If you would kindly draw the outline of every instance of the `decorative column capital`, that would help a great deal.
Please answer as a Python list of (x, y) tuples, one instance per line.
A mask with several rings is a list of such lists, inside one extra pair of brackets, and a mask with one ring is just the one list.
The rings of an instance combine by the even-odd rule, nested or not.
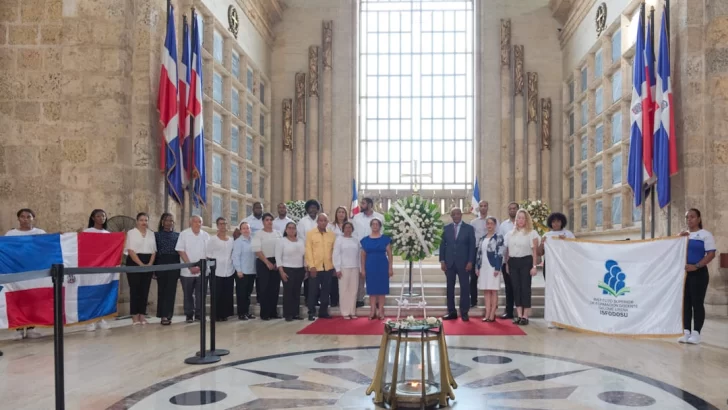
[(302, 72), (298, 72), (295, 76), (295, 83), (296, 115), (296, 123), (305, 123), (306, 121), (305, 89), (306, 81), (306, 74)]
[(293, 149), (292, 119), (292, 99), (288, 98), (283, 100), (282, 105), (283, 117), (283, 151), (292, 151)]
[(541, 99), (541, 111), (542, 113), (541, 128), (542, 150), (550, 150), (551, 134), (552, 103), (550, 97), (545, 99)]
[(527, 121), (530, 122), (538, 122), (538, 73), (532, 72), (527, 73), (528, 83), (528, 100)]
[(510, 54), (511, 32), (511, 23), (510, 19), (501, 19), (501, 66), (510, 66)]
[(515, 45), (514, 48), (514, 58), (515, 62), (514, 79), (514, 83), (515, 87), (514, 94), (516, 96), (523, 95), (524, 83), (524, 45)]
[(319, 68), (318, 66), (319, 50), (319, 46), (310, 46), (308, 55), (309, 59), (309, 95), (310, 97), (314, 96), (319, 97), (319, 77), (318, 72)]
[(333, 20), (328, 20), (323, 22), (323, 71), (332, 70), (332, 47), (333, 25)]

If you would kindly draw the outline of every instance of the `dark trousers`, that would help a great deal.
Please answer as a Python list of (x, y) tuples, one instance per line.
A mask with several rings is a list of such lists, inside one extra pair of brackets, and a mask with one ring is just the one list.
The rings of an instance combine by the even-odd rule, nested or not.
[[(158, 289), (157, 290), (158, 295), (157, 306), (157, 317), (170, 319), (174, 314), (174, 309), (176, 298), (176, 293), (180, 276), (180, 269), (175, 270), (161, 271), (156, 273)], [(154, 264), (160, 265), (173, 264), (178, 264), (180, 261), (179, 255), (174, 255), (158, 254)]]
[(320, 302), (319, 317), (325, 317), (329, 316), (328, 309), (330, 292), (331, 280), (335, 270), (329, 270), (327, 271), (318, 271), (315, 278), (309, 277), (309, 281), (308, 298), (307, 302), (309, 315), (316, 315), (316, 305), (319, 294), (320, 296)]
[[(303, 282), (303, 291), (302, 293), (305, 299), (306, 305), (307, 307), (308, 305), (309, 285), (310, 280), (307, 277)], [(320, 295), (320, 290), (319, 290), (316, 295), (317, 302)]]
[(691, 330), (691, 321), (694, 323), (692, 330), (699, 332), (702, 330), (705, 318), (705, 313), (704, 302), (709, 282), (709, 273), (707, 267), (703, 267), (693, 272), (688, 272), (684, 288), (683, 319), (684, 329)]
[(330, 288), (330, 306), (338, 306), (340, 297), (339, 296), (339, 278), (334, 275), (332, 278)]
[(460, 315), (467, 315), (470, 307), (470, 284), (469, 286), (470, 273), (453, 265), (454, 266), (447, 267), (446, 275), (447, 285), (447, 304), (448, 314), (456, 314), (455, 305), (455, 285), (457, 279), (459, 281), (460, 289)]
[[(184, 298), (184, 314), (188, 317), (192, 317), (201, 318), (201, 308), (204, 301), (202, 295), (200, 295), (200, 288), (201, 274), (191, 277), (181, 277), (180, 280), (182, 285)], [(207, 292), (207, 282), (205, 285), (205, 289)]]
[[(138, 273), (128, 272), (127, 275), (130, 291), (130, 315), (136, 315), (140, 314), (145, 315), (148, 301), (149, 292), (153, 275), (151, 272), (145, 273)], [(152, 254), (136, 254), (142, 263), (149, 263)], [(127, 258), (127, 266), (139, 266), (131, 258)]]
[(256, 275), (243, 275), (242, 279), (235, 275), (235, 281), (237, 305), (238, 316), (245, 316), (249, 314), (251, 301), (251, 295), (256, 283)]
[(527, 308), (531, 308), (531, 287), (532, 279), (530, 272), (533, 267), (533, 256), (526, 256), (524, 257), (511, 257), (508, 262), (513, 290), (514, 302), (517, 307)]
[(514, 299), (512, 282), (510, 273), (507, 273), (507, 269), (504, 263), (501, 270), (503, 277), (505, 289), (505, 314), (510, 317), (514, 316), (513, 315), (514, 309)]
[[(262, 319), (277, 317), (277, 307), (279, 296), (281, 279), (277, 269), (269, 270), (261, 260), (256, 260), (256, 267), (258, 286), (258, 292), (257, 297), (260, 304), (260, 315)], [(268, 258), (268, 261), (275, 264), (275, 258)]]
[(301, 286), (306, 273), (304, 268), (284, 268), (284, 272), (288, 275), (288, 280), (283, 282), (283, 316), (287, 319), (289, 319), (299, 315), (300, 311), (300, 302)]
[(472, 307), (477, 306), (478, 296), (479, 291), (478, 288), (478, 277), (474, 270), (470, 274), (469, 280), (470, 288), (470, 303)]
[(234, 314), (233, 298), (234, 286), (234, 282), (233, 275), (229, 277), (215, 277), (215, 299), (216, 319), (226, 319)]

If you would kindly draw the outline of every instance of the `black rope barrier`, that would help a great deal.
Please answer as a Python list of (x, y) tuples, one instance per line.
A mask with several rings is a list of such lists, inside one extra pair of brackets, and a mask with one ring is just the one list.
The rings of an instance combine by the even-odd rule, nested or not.
[[(210, 266), (211, 270), (210, 275), (210, 293), (211, 297), (210, 304), (210, 349), (206, 353), (207, 355), (218, 356), (224, 356), (230, 353), (228, 349), (216, 349), (216, 323), (217, 319), (216, 304), (217, 297), (216, 278), (216, 259), (209, 259)], [(200, 355), (199, 350), (196, 355)]]
[[(198, 261), (194, 263), (172, 264), (161, 265), (141, 266), (102, 267), (66, 267), (64, 272), (68, 275), (87, 274), (121, 273), (137, 273), (160, 272), (171, 270), (178, 270), (184, 268), (198, 267), (199, 265)], [(163, 266), (163, 270), (159, 268)]]
[(0, 285), (11, 283), (20, 282), (30, 280), (46, 278), (52, 276), (52, 272), (50, 268), (45, 270), (31, 271), (27, 272), (10, 274), (4, 274), (0, 275)]

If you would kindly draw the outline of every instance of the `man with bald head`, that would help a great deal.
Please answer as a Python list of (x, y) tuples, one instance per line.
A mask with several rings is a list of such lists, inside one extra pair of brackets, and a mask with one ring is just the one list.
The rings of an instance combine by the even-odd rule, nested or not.
[(472, 226), (462, 221), (462, 210), (456, 207), (451, 210), (450, 215), (453, 222), (445, 226), (443, 231), (439, 254), (439, 259), (441, 263), (441, 270), (446, 273), (447, 287), (447, 305), (448, 313), (441, 319), (446, 320), (452, 320), (457, 318), (457, 313), (455, 309), (455, 283), (459, 280), (460, 290), (460, 313), (463, 321), (469, 321), (470, 294), (469, 276), (476, 262), (475, 258), (476, 254), (475, 231)]
[(331, 319), (328, 310), (330, 286), (334, 274), (333, 253), (334, 244), (336, 237), (335, 233), (327, 229), (328, 228), (329, 218), (325, 213), (318, 213), (316, 220), (316, 227), (305, 234), (305, 264), (308, 269), (309, 282), (307, 303), (308, 303), (308, 320), (313, 322), (316, 318), (316, 310), (317, 296), (320, 296), (320, 307), (318, 317), (322, 319)]

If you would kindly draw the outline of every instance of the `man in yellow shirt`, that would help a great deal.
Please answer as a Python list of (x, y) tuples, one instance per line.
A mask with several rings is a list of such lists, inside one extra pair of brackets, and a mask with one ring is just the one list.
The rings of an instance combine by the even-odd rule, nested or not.
[(332, 319), (328, 312), (330, 285), (335, 271), (333, 261), (333, 249), (336, 236), (332, 231), (327, 230), (329, 220), (325, 213), (319, 213), (317, 217), (317, 227), (306, 233), (305, 248), (305, 263), (309, 270), (308, 305), (309, 312), (308, 317), (309, 321), (314, 321), (316, 318), (316, 310), (317, 296), (320, 296), (320, 301), (319, 318), (326, 319)]

